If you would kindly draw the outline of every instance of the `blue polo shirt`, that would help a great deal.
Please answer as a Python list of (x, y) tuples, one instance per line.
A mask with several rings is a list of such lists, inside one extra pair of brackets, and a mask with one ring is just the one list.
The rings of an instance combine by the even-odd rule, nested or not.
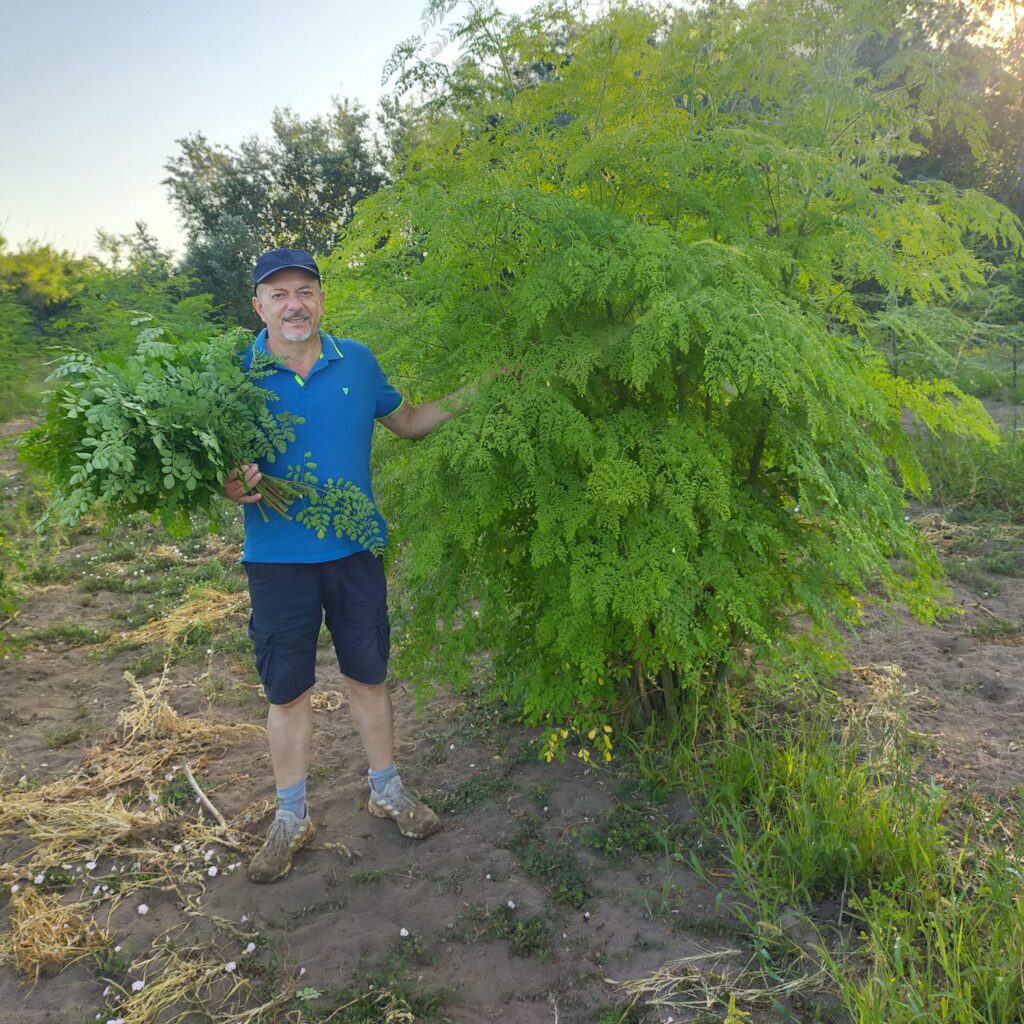
[[(305, 380), (281, 363), (258, 383), (277, 397), (268, 401), (268, 407), (275, 415), (286, 411), (305, 420), (294, 427), (296, 439), (273, 463), (259, 461), (260, 471), (279, 477), (305, 476), (319, 484), (349, 482), (359, 488), (372, 504), (382, 538), (386, 539), (386, 526), (373, 500), (369, 459), (374, 422), (397, 411), (404, 399), (390, 384), (370, 349), (351, 339), (339, 339), (321, 331), (322, 353)], [(294, 518), (308, 502), (299, 500), (289, 508), (290, 521), (268, 509), (266, 522), (253, 504), (244, 505), (245, 539), (243, 558), (244, 562), (309, 563), (330, 561), (364, 550), (361, 544), (328, 528), (323, 538)], [(249, 366), (255, 352), (268, 357), (265, 328), (256, 338), (243, 361)]]

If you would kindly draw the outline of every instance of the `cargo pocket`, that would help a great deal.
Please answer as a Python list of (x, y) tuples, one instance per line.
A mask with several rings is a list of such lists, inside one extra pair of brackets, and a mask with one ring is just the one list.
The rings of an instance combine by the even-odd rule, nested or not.
[(385, 662), (389, 661), (391, 641), (390, 640), (390, 624), (387, 609), (383, 608), (378, 612), (377, 629), (377, 636), (379, 649), (381, 658)]
[(265, 690), (270, 682), (270, 671), (273, 653), (273, 635), (255, 629), (252, 623), (252, 616), (250, 616), (248, 634), (254, 645), (254, 652), (257, 671)]

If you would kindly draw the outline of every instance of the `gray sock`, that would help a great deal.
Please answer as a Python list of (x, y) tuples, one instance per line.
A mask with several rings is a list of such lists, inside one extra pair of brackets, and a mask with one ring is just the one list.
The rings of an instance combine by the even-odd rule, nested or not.
[(277, 788), (277, 810), (290, 812), (300, 819), (305, 817), (306, 809), (305, 801), (306, 789), (306, 776), (298, 782), (283, 789)]
[(370, 769), (368, 772), (368, 777), (372, 790), (376, 793), (381, 793), (384, 789), (388, 782), (398, 774), (397, 769), (393, 763), (389, 766), (379, 770)]

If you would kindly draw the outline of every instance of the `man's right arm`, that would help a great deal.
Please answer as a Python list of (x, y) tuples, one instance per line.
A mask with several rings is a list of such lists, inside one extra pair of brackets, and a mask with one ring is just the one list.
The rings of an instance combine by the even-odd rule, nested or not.
[(233, 469), (228, 475), (224, 482), (223, 489), (225, 496), (232, 501), (239, 504), (246, 504), (258, 502), (262, 499), (262, 495), (252, 489), (261, 478), (261, 474), (256, 464), (244, 464), (240, 468), (245, 476), (240, 477), (238, 469)]

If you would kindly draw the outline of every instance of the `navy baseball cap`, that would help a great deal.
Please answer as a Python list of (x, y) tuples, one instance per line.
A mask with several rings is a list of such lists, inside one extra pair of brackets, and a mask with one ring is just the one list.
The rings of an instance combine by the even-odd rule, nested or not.
[(321, 278), (319, 269), (313, 257), (306, 250), (287, 248), (278, 248), (264, 253), (258, 258), (254, 267), (252, 276), (254, 292), (258, 284), (274, 273), (286, 269), (300, 269), (306, 271), (316, 277), (319, 282)]

